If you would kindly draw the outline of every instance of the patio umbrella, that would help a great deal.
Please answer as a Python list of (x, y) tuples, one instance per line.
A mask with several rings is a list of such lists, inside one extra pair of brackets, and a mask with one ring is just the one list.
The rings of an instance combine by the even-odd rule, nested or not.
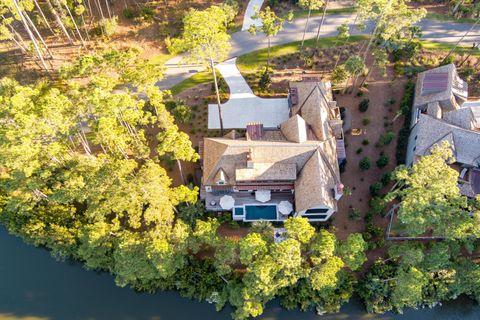
[(219, 203), (221, 208), (227, 210), (231, 210), (234, 206), (235, 200), (232, 196), (228, 195), (225, 195), (220, 198), (220, 202)]
[(264, 203), (270, 201), (271, 199), (271, 192), (268, 190), (259, 190), (255, 192), (255, 199), (260, 202)]
[(278, 208), (279, 212), (283, 215), (287, 215), (290, 214), (293, 210), (293, 204), (288, 201), (282, 201), (278, 204)]

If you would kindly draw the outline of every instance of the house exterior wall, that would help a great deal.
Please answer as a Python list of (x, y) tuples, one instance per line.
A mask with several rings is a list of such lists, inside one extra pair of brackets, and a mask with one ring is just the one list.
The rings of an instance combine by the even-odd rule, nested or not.
[(418, 126), (416, 125), (411, 129), (410, 133), (407, 147), (406, 156), (405, 162), (407, 166), (411, 166), (413, 164), (415, 156), (416, 144), (416, 139), (418, 132)]

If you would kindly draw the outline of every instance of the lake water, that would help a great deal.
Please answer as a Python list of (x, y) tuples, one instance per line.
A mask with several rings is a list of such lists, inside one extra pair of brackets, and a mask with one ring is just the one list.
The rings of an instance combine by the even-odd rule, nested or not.
[[(55, 261), (46, 250), (40, 249), (25, 245), (20, 239), (8, 235), (4, 229), (0, 226), (0, 320), (193, 320), (205, 320), (230, 319), (231, 308), (218, 313), (211, 304), (184, 299), (174, 292), (162, 292), (154, 295), (137, 293), (132, 290), (115, 286), (112, 276), (84, 270), (80, 265)], [(461, 299), (434, 309), (422, 310), (408, 310), (402, 315), (387, 314), (382, 316), (366, 314), (358, 300), (353, 299), (339, 314), (319, 316), (313, 312), (285, 311), (275, 301), (269, 304), (263, 315), (258, 319), (279, 320), (305, 320), (384, 319), (427, 320), (480, 319), (480, 306), (468, 299)]]

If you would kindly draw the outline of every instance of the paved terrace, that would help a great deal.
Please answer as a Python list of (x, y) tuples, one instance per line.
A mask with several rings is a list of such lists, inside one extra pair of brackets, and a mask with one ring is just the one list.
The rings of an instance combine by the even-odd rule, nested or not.
[[(235, 200), (235, 206), (239, 206), (247, 204), (259, 205), (272, 204), (278, 204), (282, 201), (289, 201), (294, 205), (294, 195), (290, 192), (274, 193), (272, 192), (271, 196), (271, 200), (265, 203), (260, 202), (255, 200), (255, 195), (247, 192), (234, 192), (222, 193), (206, 192), (205, 195), (206, 196), (205, 201), (207, 210), (218, 211), (229, 211), (221, 208), (219, 204), (220, 198), (226, 194), (231, 195)], [(209, 204), (213, 201), (217, 204), (213, 206)]]
[[(216, 66), (228, 85), (230, 90), (230, 97), (228, 101), (221, 105), (223, 124), (224, 129), (244, 129), (248, 123), (255, 122), (261, 123), (267, 128), (275, 128), (289, 118), (289, 113), (288, 100), (285, 98), (276, 98), (266, 99), (255, 96), (245, 80), (236, 66), (236, 57), (221, 63)], [(220, 129), (219, 117), (217, 104), (208, 104), (208, 129)]]

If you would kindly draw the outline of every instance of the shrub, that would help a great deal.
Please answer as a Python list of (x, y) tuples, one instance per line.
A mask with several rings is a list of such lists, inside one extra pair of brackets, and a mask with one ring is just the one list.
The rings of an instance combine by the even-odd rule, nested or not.
[(154, 14), (154, 13), (153, 9), (147, 6), (142, 6), (139, 12), (139, 16), (145, 21), (149, 21), (153, 20)]
[(372, 196), (378, 196), (382, 188), (382, 184), (379, 182), (373, 183), (375, 184), (370, 185), (369, 189)]
[(106, 36), (109, 37), (115, 34), (116, 31), (118, 26), (118, 19), (115, 15), (115, 17), (102, 19), (99, 23), (99, 28), (102, 28), (104, 31)]
[(362, 124), (365, 126), (369, 124), (370, 124), (370, 118), (366, 117), (362, 119)]
[(369, 104), (369, 99), (364, 99), (360, 102), (359, 107), (360, 112), (366, 112), (368, 110)]
[(443, 60), (440, 64), (440, 66), (442, 66), (450, 64), (455, 62), (455, 56), (452, 54), (450, 55)]
[(359, 166), (362, 171), (366, 171), (366, 170), (370, 169), (371, 165), (371, 162), (369, 158), (368, 157), (365, 157), (359, 162)]
[(389, 157), (382, 152), (379, 158), (376, 162), (377, 167), (382, 168), (389, 164)]
[(362, 139), (362, 145), (367, 146), (365, 145), (369, 145), (369, 140), (368, 139), (364, 139), (363, 141)]
[(371, 198), (369, 201), (369, 205), (371, 209), (371, 210), (374, 214), (378, 214), (382, 213), (385, 208), (385, 202), (382, 197), (379, 197), (378, 196)]
[(396, 160), (397, 164), (405, 163), (405, 158), (409, 135), (410, 134), (411, 110), (411, 106), (413, 102), (414, 90), (415, 86), (413, 81), (409, 80), (406, 85), (404, 94), (401, 101), (400, 106), (402, 113), (405, 117), (403, 126), (399, 133), (397, 140), (396, 153)]
[(348, 216), (350, 220), (356, 221), (360, 220), (361, 216), (360, 210), (356, 208), (351, 208), (350, 207)]
[(165, 102), (166, 109), (174, 116), (175, 120), (179, 122), (180, 123), (187, 123), (192, 120), (193, 116), (193, 115), (189, 106), (182, 100), (173, 100)]
[(470, 66), (466, 66), (461, 72), (461, 77), (467, 81), (473, 80), (472, 79), (472, 78), (475, 74), (476, 71), (474, 67)]
[(271, 83), (271, 80), (270, 75), (266, 70), (261, 73), (258, 85), (260, 90), (262, 91), (266, 90)]
[(136, 14), (134, 10), (131, 8), (127, 7), (123, 9), (122, 13), (124, 17), (128, 19), (131, 19), (135, 18)]
[(356, 150), (356, 154), (359, 154), (363, 152), (363, 148), (359, 148)]
[(384, 145), (389, 145), (393, 140), (395, 136), (394, 132), (393, 131), (389, 131), (384, 134), (380, 136), (379, 142)]
[(387, 173), (383, 173), (380, 180), (383, 186), (385, 186), (389, 183), (390, 183), (392, 177), (392, 173), (390, 172), (385, 172)]

